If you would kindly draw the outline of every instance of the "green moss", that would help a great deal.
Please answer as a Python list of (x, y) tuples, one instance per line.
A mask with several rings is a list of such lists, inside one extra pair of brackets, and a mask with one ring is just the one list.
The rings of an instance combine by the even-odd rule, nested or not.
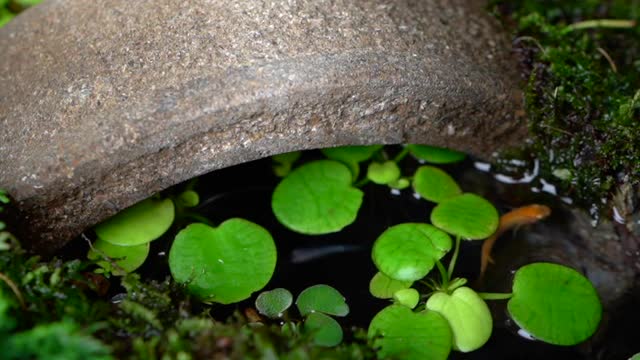
[(499, 2), (494, 4), (505, 21), (512, 23), (517, 34), (515, 50), (521, 54), (523, 72), (528, 79), (525, 95), (526, 105), (534, 141), (529, 147), (541, 160), (542, 175), (548, 179), (553, 178), (564, 187), (564, 192), (584, 204), (600, 204), (602, 198), (610, 198), (611, 192), (623, 182), (640, 183), (640, 120), (640, 29), (629, 22), (593, 23), (584, 20), (609, 18), (613, 19), (638, 20), (640, 16), (639, 3), (630, 1), (523, 1), (518, 4)]

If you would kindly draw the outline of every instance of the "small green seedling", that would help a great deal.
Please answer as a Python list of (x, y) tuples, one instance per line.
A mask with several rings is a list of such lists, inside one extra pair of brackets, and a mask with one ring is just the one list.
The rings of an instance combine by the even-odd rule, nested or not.
[[(329, 347), (338, 345), (342, 341), (343, 335), (342, 327), (331, 316), (343, 317), (349, 313), (349, 308), (341, 294), (331, 286), (321, 284), (310, 287), (302, 291), (295, 302), (299, 312), (304, 319), (302, 330), (303, 334), (311, 335), (316, 345)], [(258, 312), (272, 319), (281, 319), (291, 305), (292, 295), (287, 289), (278, 288), (270, 291), (263, 292), (257, 297), (255, 305)], [(287, 322), (282, 325), (283, 331), (292, 331), (296, 335), (299, 327), (291, 322)]]

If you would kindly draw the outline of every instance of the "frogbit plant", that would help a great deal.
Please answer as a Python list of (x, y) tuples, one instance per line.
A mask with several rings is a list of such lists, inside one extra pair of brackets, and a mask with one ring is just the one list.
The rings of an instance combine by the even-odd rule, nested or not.
[[(599, 323), (602, 309), (595, 290), (589, 281), (573, 269), (550, 263), (533, 263), (516, 271), (512, 294), (478, 293), (466, 285), (467, 279), (453, 277), (461, 241), (483, 240), (495, 233), (499, 224), (499, 215), (494, 206), (482, 197), (464, 192), (451, 176), (439, 168), (431, 165), (420, 166), (412, 176), (404, 176), (397, 163), (410, 153), (419, 160), (436, 164), (452, 163), (464, 159), (464, 154), (446, 149), (420, 145), (409, 145), (393, 158), (389, 158), (380, 146), (363, 146), (343, 147), (321, 150), (328, 159), (311, 161), (291, 170), (276, 187), (272, 199), (272, 208), (279, 221), (291, 230), (305, 234), (325, 234), (342, 230), (356, 219), (363, 197), (360, 187), (370, 182), (398, 190), (412, 185), (415, 192), (426, 200), (437, 204), (430, 214), (430, 223), (407, 223), (394, 225), (382, 233), (372, 247), (372, 259), (379, 271), (370, 282), (370, 291), (375, 297), (393, 300), (393, 304), (379, 312), (370, 323), (369, 336), (381, 357), (397, 357), (405, 359), (446, 359), (452, 349), (463, 352), (473, 351), (484, 345), (492, 334), (493, 320), (485, 300), (508, 300), (508, 310), (515, 323), (534, 338), (556, 345), (572, 345), (583, 341), (594, 333)], [(360, 179), (360, 163), (370, 160), (365, 177)], [(449, 264), (446, 269), (440, 260), (452, 250)], [(430, 274), (433, 267), (438, 269), (439, 279)], [(422, 293), (418, 290), (425, 287), (427, 291)]]
[[(343, 335), (342, 328), (332, 316), (344, 317), (349, 313), (349, 308), (341, 294), (331, 286), (320, 284), (309, 287), (300, 293), (296, 301), (297, 310), (303, 318), (302, 334), (311, 336), (315, 344), (328, 347), (337, 345), (342, 341)], [(286, 288), (278, 288), (262, 292), (255, 301), (257, 311), (268, 318), (277, 320), (286, 319), (281, 324), (283, 331), (290, 331), (295, 335), (299, 335), (298, 327), (287, 315), (286, 311), (292, 304), (293, 296)]]

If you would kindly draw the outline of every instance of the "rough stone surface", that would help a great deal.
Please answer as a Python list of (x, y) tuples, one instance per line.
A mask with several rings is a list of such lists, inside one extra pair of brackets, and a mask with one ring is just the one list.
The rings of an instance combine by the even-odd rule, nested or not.
[(522, 119), (517, 118), (520, 97), (507, 42), (480, 2), (472, 0), (331, 0), (257, 0), (129, 1), (50, 0), (28, 11), (0, 30), (0, 187), (6, 188), (17, 201), (22, 214), (21, 236), (42, 252), (54, 250), (87, 227), (144, 198), (171, 185), (212, 170), (287, 151), (351, 144), (426, 143), (451, 147), (482, 156), (521, 140), (526, 132)]

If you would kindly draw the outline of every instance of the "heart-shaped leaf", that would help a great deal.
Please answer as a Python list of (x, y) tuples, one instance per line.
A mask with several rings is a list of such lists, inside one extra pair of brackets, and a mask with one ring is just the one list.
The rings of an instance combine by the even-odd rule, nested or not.
[(488, 341), (492, 331), (492, 318), (488, 307), (484, 300), (480, 298), (476, 292), (467, 287), (459, 287), (450, 295), (443, 292), (438, 292), (432, 295), (428, 300), (426, 304), (427, 309), (440, 313), (448, 322), (451, 328), (453, 336), (453, 345), (454, 349), (462, 352), (469, 352), (478, 349)]
[(330, 286), (322, 284), (309, 287), (301, 292), (296, 300), (296, 304), (301, 315), (305, 316), (311, 313), (318, 312), (336, 316), (346, 316), (349, 312), (349, 308), (345, 301), (345, 299), (340, 292)]
[(272, 197), (272, 208), (275, 215), (282, 224), (294, 231), (305, 234), (325, 234), (339, 231), (354, 221), (362, 202), (363, 192), (351, 186), (352, 179), (350, 171), (346, 166), (338, 162), (329, 160), (321, 160), (308, 163), (294, 170), (277, 185)]
[(94, 229), (99, 238), (115, 245), (126, 246), (132, 246), (147, 243), (158, 238), (168, 230), (174, 219), (174, 206), (172, 200), (168, 199), (161, 199), (149, 198), (126, 209), (97, 225)]
[(306, 318), (304, 324), (303, 331), (308, 334), (312, 334), (315, 345), (330, 347), (339, 345), (343, 338), (343, 330), (336, 320), (322, 313), (311, 313)]
[(282, 317), (284, 312), (293, 304), (293, 296), (289, 290), (282, 288), (277, 288), (270, 291), (262, 292), (257, 298), (255, 302), (256, 308), (260, 313), (270, 318), (274, 319)]
[(415, 313), (407, 307), (402, 305), (391, 305), (379, 312), (372, 320), (368, 329), (368, 337), (373, 340), (373, 345), (377, 350), (378, 358), (390, 358), (408, 360), (446, 360), (452, 347), (452, 334), (447, 322), (438, 312), (425, 312)]
[[(133, 246), (122, 246), (114, 245), (99, 238), (92, 246), (87, 255), (88, 259), (93, 260), (98, 260), (97, 264), (102, 268), (116, 276), (123, 276), (135, 270), (143, 264), (148, 255), (150, 247), (150, 243), (146, 243)], [(104, 259), (103, 255), (108, 257), (118, 266), (113, 266), (111, 262)]]
[(452, 243), (449, 235), (433, 226), (428, 224), (418, 223), (406, 223), (393, 226), (381, 234), (375, 242), (372, 251), (372, 259), (379, 271), (391, 278), (402, 281), (415, 281), (424, 277), (435, 266), (435, 261), (440, 259), (451, 249)]
[(430, 166), (420, 166), (414, 176), (413, 185), (416, 192), (426, 199), (437, 203), (461, 194), (461, 189), (452, 177), (442, 170), (438, 168)]
[(270, 279), (274, 271), (276, 262), (276, 248), (273, 240), (268, 231), (258, 225), (243, 219), (234, 218), (226, 221), (216, 228), (200, 223), (191, 224), (177, 234), (169, 253), (169, 264), (172, 275), (177, 282), (185, 284), (190, 292), (203, 301), (227, 304), (237, 302), (250, 297), (253, 292), (262, 289)]
[(410, 144), (408, 146), (410, 151), (416, 158), (424, 160), (431, 163), (440, 164), (444, 164), (458, 162), (465, 158), (465, 154), (460, 152), (444, 148), (425, 145)]
[(452, 234), (468, 240), (475, 240), (484, 239), (492, 235), (496, 230), (498, 226), (499, 220), (498, 212), (493, 205), (483, 198), (474, 194), (466, 193), (445, 200), (439, 203), (433, 210), (431, 214), (431, 222), (440, 229)]
[(383, 163), (373, 162), (369, 164), (367, 174), (367, 178), (374, 183), (383, 185), (388, 184), (394, 182), (398, 180), (401, 174), (400, 168), (398, 166), (394, 161), (387, 161)]
[(413, 281), (401, 281), (393, 279), (387, 276), (381, 272), (377, 272), (371, 280), (369, 286), (370, 293), (375, 297), (383, 299), (387, 299), (392, 298), (394, 294), (399, 290), (406, 289), (412, 286)]
[(602, 307), (595, 289), (589, 280), (573, 269), (561, 265), (549, 263), (533, 263), (520, 268), (515, 274), (513, 286), (513, 296), (508, 303), (508, 310), (510, 315), (519, 326), (536, 338), (555, 345), (575, 345), (589, 338), (597, 329), (601, 319)]

